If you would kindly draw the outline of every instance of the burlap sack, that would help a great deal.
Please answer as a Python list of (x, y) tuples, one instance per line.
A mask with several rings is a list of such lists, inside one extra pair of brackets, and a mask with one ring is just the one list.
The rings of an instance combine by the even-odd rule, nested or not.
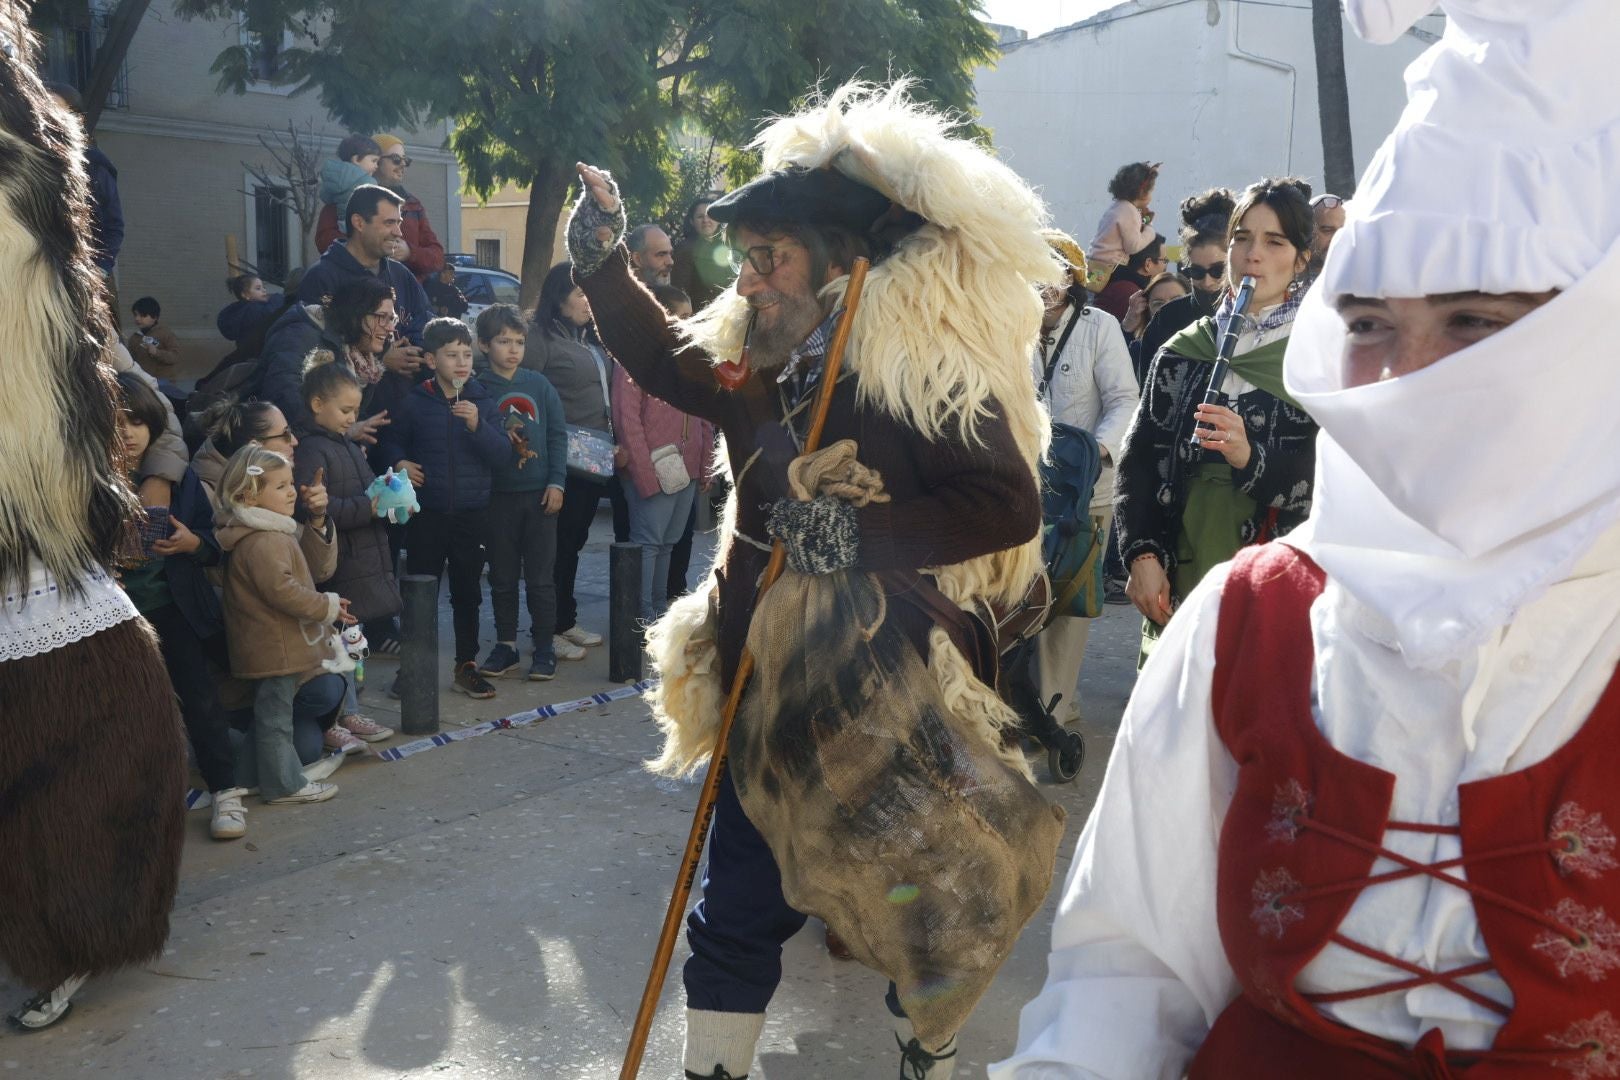
[[(906, 634), (886, 619), (886, 597), (874, 578), (856, 571), (809, 577), (788, 570), (758, 605), (747, 641), (758, 665), (729, 740), (730, 769), (743, 807), (774, 852), (787, 900), (797, 909), (824, 918), (862, 962), (891, 978), (923, 1044), (937, 1046), (962, 1026), (1050, 887), (1065, 815), (1001, 757), (993, 725), (947, 708), (937, 680)], [(796, 496), (835, 492), (860, 504), (881, 494), (879, 480), (854, 460), (854, 444), (844, 442), (794, 464)]]

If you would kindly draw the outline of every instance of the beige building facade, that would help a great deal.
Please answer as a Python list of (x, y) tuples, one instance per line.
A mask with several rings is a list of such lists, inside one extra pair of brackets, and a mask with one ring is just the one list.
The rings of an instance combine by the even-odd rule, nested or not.
[[(267, 197), (251, 174), (250, 165), (275, 173), (275, 162), (259, 143), (259, 136), (311, 123), (325, 157), (347, 132), (322, 109), (315, 94), (295, 95), (266, 81), (242, 95), (218, 92), (210, 67), (223, 48), (249, 40), (236, 20), (182, 20), (165, 0), (156, 0), (140, 25), (127, 55), (121, 96), (100, 117), (95, 140), (116, 166), (126, 232), (116, 269), (121, 321), (129, 328), (128, 306), (135, 298), (151, 294), (162, 304), (163, 320), (179, 337), (184, 355), (181, 378), (196, 377), (232, 348), (214, 326), (218, 311), (233, 299), (225, 287), (227, 238), (232, 236), (239, 259), (280, 273), (315, 257), (313, 237), (304, 242), (296, 217)], [(399, 132), (413, 161), (405, 184), (423, 203), (430, 223), (449, 251), (461, 233), (458, 167), (445, 146), (448, 128), (440, 126), (425, 132)]]
[[(521, 277), (525, 245), (525, 233), (529, 202), (529, 190), (508, 184), (492, 194), (483, 204), (472, 193), (462, 192), (460, 198), (461, 229), (459, 250), (474, 256), (479, 265), (494, 267)], [(566, 207), (559, 221), (553, 248), (552, 265), (566, 258), (566, 239), (564, 230), (567, 214)]]

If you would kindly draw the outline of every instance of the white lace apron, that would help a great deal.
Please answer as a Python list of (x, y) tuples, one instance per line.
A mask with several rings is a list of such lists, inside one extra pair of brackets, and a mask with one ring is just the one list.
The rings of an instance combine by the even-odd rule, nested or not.
[(54, 577), (37, 561), (32, 561), (26, 583), (21, 588), (5, 585), (0, 601), (0, 663), (54, 651), (139, 615), (131, 600), (104, 569), (98, 566), (85, 577), (82, 596), (75, 596), (60, 588)]

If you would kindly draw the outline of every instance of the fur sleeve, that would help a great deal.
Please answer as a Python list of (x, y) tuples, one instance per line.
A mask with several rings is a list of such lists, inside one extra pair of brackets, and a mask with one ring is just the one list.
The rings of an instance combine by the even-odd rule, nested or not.
[(857, 511), (860, 536), (857, 566), (865, 570), (914, 569), (959, 563), (1016, 547), (1032, 539), (1040, 529), (1041, 507), (1035, 478), (1018, 449), (1009, 426), (997, 407), (992, 418), (981, 423), (982, 445), (970, 446), (957, 439), (944, 439), (921, 445), (915, 461), (923, 493), (909, 499), (869, 504)]
[(630, 273), (625, 249), (620, 245), (596, 272), (575, 278), (588, 297), (605, 347), (645, 392), (691, 415), (720, 423), (725, 394), (715, 380), (709, 358), (698, 349), (686, 345), (658, 302)]

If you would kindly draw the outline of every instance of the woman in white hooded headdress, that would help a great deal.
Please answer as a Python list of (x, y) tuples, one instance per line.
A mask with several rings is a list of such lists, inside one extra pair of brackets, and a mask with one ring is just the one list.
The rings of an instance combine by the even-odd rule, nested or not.
[[(1300, 310), (1286, 361), (1287, 387), (1322, 426), (1312, 516), (1284, 542), (1248, 550), (1207, 577), (1172, 623), (1139, 683), (1058, 911), (1046, 988), (1023, 1011), (1017, 1053), (990, 1071), (995, 1080), (1094, 1077), (1532, 1078), (1620, 1076), (1619, 794), (1609, 775), (1620, 740), (1620, 457), (1610, 452), (1620, 397), (1602, 330), (1620, 286), (1620, 204), (1611, 193), (1620, 162), (1620, 105), (1609, 87), (1610, 46), (1620, 35), (1620, 7), (1607, 0), (1445, 0), (1446, 36), (1408, 70), (1410, 106), (1368, 171), (1319, 284)], [(1363, 36), (1388, 42), (1435, 6), (1427, 0), (1349, 0), (1348, 13)]]

